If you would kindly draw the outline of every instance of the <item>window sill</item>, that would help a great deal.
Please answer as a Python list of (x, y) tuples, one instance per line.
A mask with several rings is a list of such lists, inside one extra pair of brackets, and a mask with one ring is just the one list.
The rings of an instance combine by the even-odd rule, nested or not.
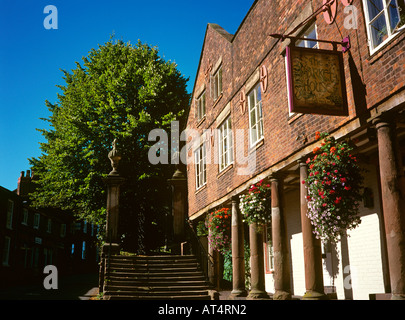
[(217, 179), (218, 179), (223, 176), (226, 172), (230, 171), (233, 167), (233, 163), (230, 163), (230, 164), (217, 174)]
[(200, 193), (201, 191), (206, 189), (207, 188), (207, 184), (205, 182), (205, 184), (196, 190), (195, 193), (196, 194)]
[(212, 107), (215, 108), (217, 104), (218, 104), (221, 99), (223, 95), (223, 94), (222, 92), (214, 102)]
[(291, 124), (304, 115), (303, 113), (296, 113), (294, 114), (290, 116), (289, 115), (288, 121), (289, 126)]
[(204, 115), (203, 118), (200, 119), (197, 123), (196, 127), (198, 128), (206, 119), (206, 115)]
[(258, 140), (254, 145), (250, 147), (249, 153), (251, 153), (255, 151), (257, 149), (263, 145), (264, 145), (264, 137), (265, 136), (261, 137), (262, 138)]

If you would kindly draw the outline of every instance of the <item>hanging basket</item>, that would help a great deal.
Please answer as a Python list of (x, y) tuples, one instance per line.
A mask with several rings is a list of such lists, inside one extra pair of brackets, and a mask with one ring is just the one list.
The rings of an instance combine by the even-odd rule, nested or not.
[(316, 238), (335, 243), (339, 242), (339, 237), (347, 231), (355, 228), (360, 224), (360, 219), (358, 215), (360, 202), (362, 198), (362, 193), (363, 173), (357, 163), (357, 158), (352, 155), (352, 147), (346, 142), (337, 142), (334, 137), (330, 136), (326, 133), (322, 133), (316, 132), (316, 139), (321, 142), (319, 147), (314, 148), (313, 153), (313, 157), (307, 159), (308, 169), (308, 175), (307, 179), (302, 181), (303, 184), (307, 183), (308, 193), (307, 199), (308, 203), (308, 211), (307, 216), (311, 221)]
[(269, 184), (264, 184), (262, 179), (261, 181), (253, 185), (249, 188), (248, 193), (240, 196), (240, 202), (239, 206), (242, 214), (243, 221), (249, 224), (256, 223), (259, 227), (271, 222), (271, 189)]
[(210, 245), (213, 249), (218, 251), (222, 254), (230, 250), (231, 246), (230, 227), (231, 229), (231, 210), (228, 208), (221, 208), (207, 215), (206, 221), (206, 225), (209, 230), (208, 237), (208, 241)]

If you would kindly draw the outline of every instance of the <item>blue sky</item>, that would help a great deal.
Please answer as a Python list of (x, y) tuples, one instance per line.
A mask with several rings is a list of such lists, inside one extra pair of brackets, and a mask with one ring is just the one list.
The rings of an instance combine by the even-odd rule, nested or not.
[[(159, 48), (161, 56), (178, 64), (178, 68), (186, 78), (190, 77), (188, 90), (191, 91), (197, 69), (207, 23), (217, 23), (230, 33), (234, 34), (255, 0), (207, 0), (203, 1), (183, 0), (168, 1), (106, 0), (91, 1), (65, 0), (0, 0), (0, 151), (0, 186), (13, 190), (17, 187), (17, 180), (21, 172), (29, 169), (28, 158), (40, 156), (39, 142), (44, 141), (41, 134), (35, 128), (46, 128), (47, 124), (39, 118), (48, 118), (49, 113), (45, 105), (45, 100), (55, 103), (57, 99), (58, 86), (63, 84), (61, 68), (69, 71), (75, 68), (75, 61), (81, 62), (91, 49), (108, 41), (112, 33), (118, 39), (135, 44), (139, 40)], [(45, 29), (43, 23), (48, 14), (44, 13), (44, 8), (48, 5), (54, 5), (58, 12), (58, 29)]]

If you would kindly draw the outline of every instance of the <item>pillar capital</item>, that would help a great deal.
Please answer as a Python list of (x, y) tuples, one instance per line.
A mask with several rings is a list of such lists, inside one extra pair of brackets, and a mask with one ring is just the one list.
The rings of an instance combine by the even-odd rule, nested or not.
[(288, 173), (280, 171), (276, 172), (273, 172), (269, 175), (270, 181), (283, 181), (286, 177), (288, 174)]
[(389, 127), (394, 125), (395, 121), (395, 120), (394, 116), (388, 113), (382, 113), (371, 121), (371, 122), (375, 127), (377, 130), (383, 127)]
[(239, 195), (235, 195), (234, 197), (233, 195), (231, 199), (232, 203), (239, 203), (240, 201)]
[(298, 161), (297, 159), (297, 163), (298, 163), (300, 167), (307, 167), (307, 163), (305, 157), (300, 158)]

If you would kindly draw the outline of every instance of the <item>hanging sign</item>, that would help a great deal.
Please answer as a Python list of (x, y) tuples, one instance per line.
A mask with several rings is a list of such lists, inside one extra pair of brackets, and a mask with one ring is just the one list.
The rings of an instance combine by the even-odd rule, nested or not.
[(303, 113), (310, 113), (328, 115), (347, 116), (348, 114), (346, 89), (344, 72), (343, 57), (342, 52), (326, 50), (287, 46), (286, 50), (287, 60), (287, 77), (289, 92), (289, 96), (290, 112)]

